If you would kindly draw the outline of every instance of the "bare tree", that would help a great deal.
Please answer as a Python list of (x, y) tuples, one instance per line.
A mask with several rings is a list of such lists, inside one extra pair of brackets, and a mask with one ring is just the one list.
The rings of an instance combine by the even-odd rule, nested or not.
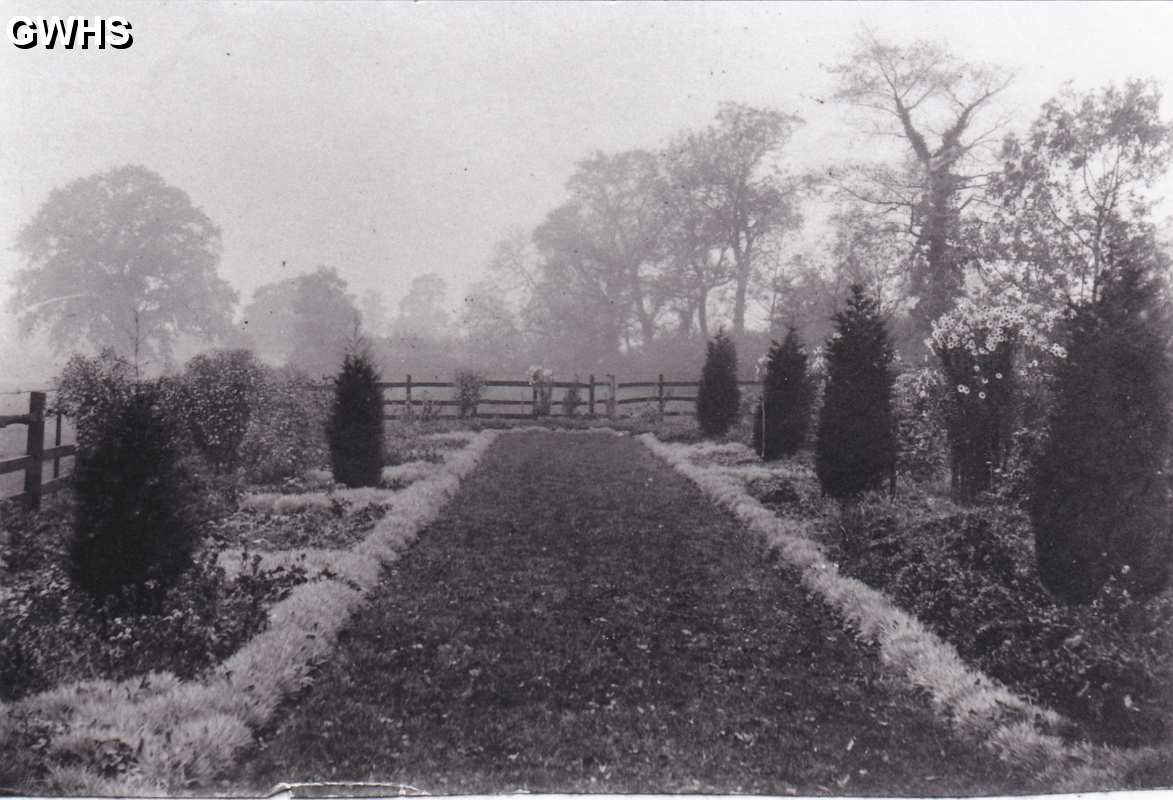
[(871, 31), (863, 32), (856, 51), (845, 62), (830, 69), (840, 83), (835, 97), (870, 112), (876, 121), (873, 134), (896, 137), (904, 143), (909, 160), (902, 171), (878, 165), (855, 170), (863, 184), (845, 188), (850, 195), (883, 213), (907, 214), (908, 229), (914, 239), (909, 291), (919, 300), (912, 313), (925, 331), (932, 320), (948, 309), (963, 286), (963, 272), (968, 256), (961, 234), (963, 215), (985, 182), (989, 171), (980, 168), (978, 154), (991, 143), (1007, 120), (1001, 117), (985, 122), (995, 98), (1008, 87), (1014, 76), (994, 67), (960, 61), (945, 46), (923, 41), (900, 47), (880, 41)]

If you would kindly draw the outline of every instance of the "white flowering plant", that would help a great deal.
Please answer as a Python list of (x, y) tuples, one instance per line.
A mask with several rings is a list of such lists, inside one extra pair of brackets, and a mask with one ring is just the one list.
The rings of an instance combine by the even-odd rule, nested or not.
[[(1011, 430), (1015, 380), (1042, 368), (1041, 357), (1065, 358), (1065, 349), (1053, 340), (1053, 332), (1063, 312), (1024, 300), (1020, 294), (1008, 289), (994, 302), (992, 298), (964, 299), (934, 322), (927, 344), (938, 356), (947, 385), (946, 420), (950, 443), (953, 490), (959, 500), (973, 500), (977, 494), (990, 489), (1002, 469)], [(1033, 357), (1024, 364), (1016, 363), (1019, 352), (1024, 350)]]

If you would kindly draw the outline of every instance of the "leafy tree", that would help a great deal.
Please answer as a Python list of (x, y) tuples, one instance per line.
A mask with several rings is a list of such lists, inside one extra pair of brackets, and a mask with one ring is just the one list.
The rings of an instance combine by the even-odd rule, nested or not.
[(846, 309), (834, 315), (836, 330), (825, 346), (828, 375), (818, 426), (815, 463), (816, 473), (824, 492), (833, 497), (842, 498), (881, 488), (885, 480), (894, 474), (896, 455), (893, 409), (893, 346), (876, 300), (866, 295), (862, 286), (852, 285)]
[(250, 350), (231, 350), (198, 355), (189, 361), (184, 375), (185, 393), (185, 413), (194, 444), (216, 471), (231, 471), (238, 466), (240, 447), (249, 429), (251, 418), (262, 392), (265, 375), (263, 369)]
[(1140, 597), (1157, 593), (1167, 584), (1173, 547), (1173, 527), (1163, 470), (1170, 450), (1170, 365), (1166, 344), (1169, 328), (1157, 285), (1142, 266), (1124, 265), (1098, 279), (1099, 298), (1077, 305), (1068, 327), (1067, 357), (1057, 371), (1049, 437), (1037, 465), (1035, 485), (1029, 508), (1034, 528), (1040, 579), (1055, 595), (1072, 602), (1089, 602), (1113, 575)]
[(761, 400), (756, 408), (753, 438), (754, 449), (766, 460), (772, 460), (795, 453), (804, 441), (809, 427), (813, 394), (813, 389), (807, 369), (807, 357), (795, 327), (790, 327), (782, 343), (773, 342), (766, 358)]
[(989, 229), (993, 254), (1011, 262), (1017, 269), (995, 277), (1014, 284), (1035, 300), (1063, 303), (1097, 299), (1098, 282), (1116, 258), (1142, 263), (1153, 257), (1156, 237), (1150, 223), (1154, 202), (1154, 184), (1166, 173), (1173, 158), (1173, 126), (1160, 118), (1161, 90), (1155, 82), (1131, 80), (1122, 87), (1109, 86), (1092, 93), (1067, 92), (1045, 103), (1026, 137), (1007, 136), (1002, 149), (1003, 170), (994, 179), (989, 192), (1000, 210)]
[(696, 408), (698, 422), (704, 434), (711, 437), (723, 435), (737, 420), (740, 410), (740, 390), (738, 385), (736, 349), (732, 340), (720, 328), (714, 338), (708, 342), (706, 357), (698, 390)]
[(192, 554), (198, 542), (198, 528), (191, 515), (195, 497), (193, 479), (182, 463), (180, 424), (176, 421), (163, 386), (155, 382), (133, 385), (121, 402), (109, 403), (79, 448), (73, 482), (76, 504), (74, 528), (69, 550), (70, 573), (74, 581), (92, 596), (145, 612), (157, 609), (166, 590), (191, 563)]
[(383, 460), (383, 401), (382, 392), (378, 385), (379, 378), (368, 353), (362, 350), (347, 353), (341, 371), (335, 379), (335, 395), (327, 430), (334, 479), (351, 487), (376, 486), (380, 483)]
[(179, 333), (214, 339), (229, 332), (236, 293), (216, 273), (220, 247), (220, 232), (181, 189), (167, 185), (160, 176), (141, 166), (123, 166), (69, 183), (53, 192), (18, 236), (17, 248), (29, 266), (16, 272), (9, 310), (19, 318), (22, 331), (47, 326), (52, 344), (61, 352), (82, 343), (113, 348), (131, 358), (136, 368), (148, 360), (168, 357)]
[(984, 182), (985, 170), (974, 160), (1002, 124), (979, 120), (1011, 82), (1011, 77), (994, 68), (960, 61), (944, 47), (924, 41), (901, 47), (878, 40), (869, 30), (849, 58), (831, 70), (840, 82), (836, 97), (875, 116), (877, 135), (904, 139), (909, 160), (903, 170), (875, 164), (858, 170), (859, 185), (846, 187), (850, 197), (876, 209), (879, 214), (901, 218), (914, 235), (909, 292), (919, 300), (912, 311), (921, 339), (928, 334), (930, 323), (947, 310), (963, 288), (965, 263), (975, 256), (963, 231), (963, 210)]

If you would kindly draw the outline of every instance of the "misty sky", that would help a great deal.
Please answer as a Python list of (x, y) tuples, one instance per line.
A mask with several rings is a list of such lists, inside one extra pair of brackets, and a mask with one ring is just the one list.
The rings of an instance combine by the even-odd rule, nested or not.
[(1014, 68), (1019, 78), (1004, 100), (1022, 127), (1067, 80), (1083, 90), (1131, 76), (1159, 78), (1169, 91), (1173, 70), (1173, 3), (726, 4), (216, 3), (37, 3), (4, 2), (4, 21), (17, 14), (122, 15), (132, 22), (135, 42), (129, 50), (21, 50), (0, 42), (1, 141), (0, 276), (2, 296), (19, 261), (10, 244), (53, 187), (125, 163), (141, 163), (183, 189), (223, 229), (222, 273), (248, 300), (255, 286), (325, 264), (336, 267), (356, 292), (379, 288), (393, 309), (414, 275), (436, 271), (449, 282), (454, 306), (468, 282), (480, 274), (494, 243), (515, 228), (531, 228), (559, 201), (575, 162), (593, 152), (658, 146), (674, 133), (706, 124), (724, 99), (778, 107), (807, 119), (788, 151), (799, 170), (867, 154), (878, 146), (850, 130), (848, 112), (830, 102), (831, 79), (822, 68), (847, 53), (863, 23), (891, 40), (944, 39), (961, 56)]

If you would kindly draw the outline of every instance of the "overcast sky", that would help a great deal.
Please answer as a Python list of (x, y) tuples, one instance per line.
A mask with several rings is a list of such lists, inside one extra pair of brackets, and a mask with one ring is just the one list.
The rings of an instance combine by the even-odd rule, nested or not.
[(807, 122), (789, 150), (802, 169), (867, 154), (869, 145), (850, 134), (843, 110), (828, 102), (832, 83), (823, 68), (848, 52), (863, 23), (891, 40), (944, 39), (961, 56), (1014, 68), (1019, 77), (1005, 99), (1025, 125), (1066, 80), (1086, 89), (1133, 76), (1173, 79), (1173, 3), (850, 3), (720, 4), (226, 3), (53, 3), (3, 2), (5, 22), (14, 15), (121, 15), (133, 23), (134, 45), (126, 50), (21, 50), (0, 41), (0, 139), (4, 147), (0, 168), (0, 291), (20, 265), (10, 243), (53, 188), (123, 163), (143, 164), (187, 192), (223, 231), (222, 274), (248, 299), (255, 286), (325, 264), (336, 267), (356, 291), (381, 289), (393, 308), (414, 275), (436, 271), (451, 284), (453, 302), (483, 268), (494, 243), (515, 227), (532, 228), (560, 199), (575, 162), (594, 152), (657, 146), (679, 130), (706, 125), (724, 100), (772, 106), (801, 115)]

